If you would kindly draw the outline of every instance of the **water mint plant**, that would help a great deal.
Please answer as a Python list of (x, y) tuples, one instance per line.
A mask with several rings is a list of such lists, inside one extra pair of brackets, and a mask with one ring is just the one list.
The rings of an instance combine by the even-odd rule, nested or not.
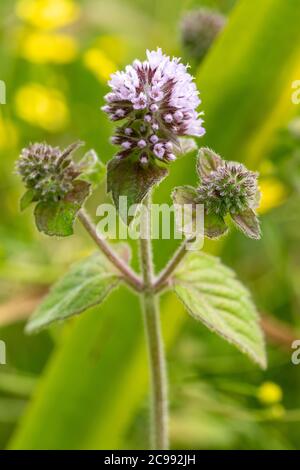
[[(200, 102), (194, 81), (179, 59), (167, 57), (159, 50), (147, 53), (147, 61), (136, 61), (123, 72), (114, 73), (109, 84), (112, 91), (105, 96), (106, 104), (103, 109), (113, 121), (118, 122), (113, 141), (119, 150), (105, 168), (92, 151), (77, 162), (73, 154), (82, 143), (74, 143), (65, 150), (45, 144), (33, 144), (22, 151), (16, 166), (27, 190), (20, 203), (23, 210), (33, 203), (37, 228), (46, 235), (62, 237), (72, 235), (75, 219), (79, 220), (100, 250), (76, 264), (53, 288), (29, 321), (26, 330), (30, 333), (82, 312), (102, 302), (122, 281), (140, 298), (144, 319), (147, 342), (151, 383), (151, 447), (155, 449), (169, 449), (169, 435), (167, 370), (160, 321), (159, 299), (162, 292), (169, 290), (175, 292), (189, 314), (234, 345), (262, 367), (266, 366), (264, 342), (257, 313), (249, 292), (236, 278), (235, 274), (217, 258), (198, 251), (188, 250), (194, 237), (187, 236), (163, 270), (157, 274), (154, 267), (151, 236), (151, 194), (157, 184), (168, 175), (168, 167), (178, 149), (189, 151), (191, 144), (182, 145), (179, 139), (184, 136), (201, 137), (204, 133), (202, 117), (198, 109)], [(255, 211), (259, 202), (258, 175), (248, 170), (241, 163), (227, 162), (210, 149), (202, 148), (198, 152), (196, 168), (199, 178), (198, 187), (184, 186), (174, 188), (172, 195), (177, 208), (187, 204), (193, 208), (199, 205), (204, 206), (204, 234), (210, 238), (216, 238), (228, 232), (228, 216), (250, 238), (260, 238), (259, 224)], [(140, 259), (140, 273), (135, 272), (130, 265), (130, 249), (123, 245), (113, 247), (97, 229), (84, 207), (84, 203), (106, 174), (107, 190), (112, 195), (116, 208), (120, 210), (119, 197), (127, 198), (128, 207), (132, 204), (139, 204), (140, 229), (139, 243)], [(120, 212), (120, 216), (129, 223), (139, 215), (137, 211), (129, 220)], [(189, 153), (190, 164), (194, 164)]]

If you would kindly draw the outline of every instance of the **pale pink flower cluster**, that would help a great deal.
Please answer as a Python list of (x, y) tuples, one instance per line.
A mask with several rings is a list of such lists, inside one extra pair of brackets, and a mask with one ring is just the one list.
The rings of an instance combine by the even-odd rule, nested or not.
[(187, 71), (187, 67), (177, 58), (172, 59), (162, 53), (161, 48), (155, 51), (147, 51), (147, 60), (143, 62), (136, 60), (123, 71), (113, 74), (109, 83), (112, 91), (105, 96), (107, 104), (102, 108), (110, 117), (114, 121), (124, 121), (123, 125), (118, 127), (111, 141), (122, 148), (118, 154), (121, 158), (131, 155), (136, 154), (142, 163), (147, 163), (151, 157), (167, 162), (174, 160), (179, 136), (190, 136), (201, 137), (205, 132), (201, 115), (197, 110), (201, 102), (193, 78)]

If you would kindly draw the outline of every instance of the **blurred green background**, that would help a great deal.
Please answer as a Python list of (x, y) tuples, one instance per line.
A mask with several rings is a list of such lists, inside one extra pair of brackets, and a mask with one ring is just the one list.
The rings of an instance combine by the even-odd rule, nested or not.
[[(164, 294), (161, 306), (170, 382), (171, 440), (173, 449), (300, 449), (300, 367), (291, 363), (292, 342), (300, 336), (300, 231), (300, 106), (292, 103), (292, 82), (300, 78), (300, 4), (299, 0), (86, 0), (1, 0), (0, 7), (0, 78), (6, 85), (6, 104), (0, 104), (0, 338), (6, 343), (7, 365), (0, 365), (0, 448), (35, 449), (141, 449), (148, 446), (148, 373), (142, 321), (137, 300), (126, 288), (121, 288), (99, 308), (34, 336), (26, 336), (23, 331), (25, 321), (51, 285), (74, 261), (90, 253), (95, 248), (78, 225), (74, 237), (59, 240), (47, 238), (36, 231), (30, 211), (20, 214), (18, 202), (23, 189), (14, 171), (14, 163), (22, 147), (36, 140), (64, 146), (78, 138), (97, 151), (104, 162), (112, 157), (114, 149), (108, 142), (113, 128), (100, 110), (110, 74), (138, 57), (143, 58), (147, 48), (162, 47), (165, 53), (178, 55), (190, 62), (200, 90), (207, 134), (201, 143), (212, 147), (226, 159), (239, 160), (261, 173), (260, 183), (263, 196), (261, 211), (263, 238), (257, 243), (235, 232), (220, 242), (205, 242), (205, 251), (218, 254), (250, 288), (262, 317), (267, 340), (269, 368), (263, 373), (240, 353), (190, 318), (172, 294)], [(216, 9), (227, 17), (226, 25), (201, 62), (190, 56), (181, 39), (182, 19), (186, 12), (204, 6)], [(170, 202), (170, 193), (174, 185), (195, 183), (195, 158), (190, 156), (173, 163), (170, 177), (161, 184), (156, 195), (157, 201)], [(161, 268), (176, 246), (174, 241), (156, 241), (155, 256), (157, 269)], [(93, 215), (97, 204), (107, 200), (104, 184), (88, 204)]]

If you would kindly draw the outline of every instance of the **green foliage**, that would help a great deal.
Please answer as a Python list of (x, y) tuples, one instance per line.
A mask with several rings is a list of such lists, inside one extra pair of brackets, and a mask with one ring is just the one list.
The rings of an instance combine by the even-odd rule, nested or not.
[(232, 214), (232, 218), (237, 227), (247, 236), (254, 239), (259, 239), (261, 235), (260, 227), (258, 219), (254, 211), (248, 208), (239, 214)]
[(35, 218), (37, 227), (39, 231), (51, 236), (65, 237), (73, 234), (73, 227), (77, 214), (90, 192), (90, 184), (84, 181), (75, 181), (73, 190), (66, 195), (62, 200), (56, 202), (52, 201), (48, 202), (39, 202), (35, 209)]
[(199, 152), (197, 162), (197, 169), (200, 180), (200, 185), (198, 188), (198, 202), (203, 204), (205, 209), (205, 216), (208, 218), (206, 234), (213, 237), (218, 236), (226, 232), (226, 226), (224, 218), (229, 213), (236, 225), (244, 234), (250, 238), (259, 239), (261, 235), (259, 222), (255, 212), (259, 204), (261, 196), (258, 186), (257, 179), (257, 173), (251, 172), (243, 165), (237, 162), (225, 161), (218, 155), (208, 148), (202, 148)]
[[(88, 449), (107, 448), (113, 440), (115, 445), (120, 446), (120, 427), (127, 423), (126, 414), (131, 418), (132, 406), (134, 408), (144, 394), (147, 384), (147, 371), (145, 367), (146, 354), (142, 354), (142, 363), (139, 344), (143, 338), (142, 332), (142, 318), (138, 314), (139, 302), (122, 287), (101, 306), (101, 310), (97, 307), (80, 316), (71, 324), (63, 339), (57, 347), (55, 356), (49, 365), (47, 372), (41, 379), (36, 392), (35, 398), (30, 404), (10, 447), (25, 449)], [(142, 367), (134, 370), (133, 364), (141, 362)], [(45, 422), (49, 428), (45, 433)], [(126, 396), (126, 407), (123, 406)], [(135, 313), (127, 315), (130, 311)]]
[[(7, 401), (0, 408), (0, 446), (5, 447), (12, 436), (10, 448), (107, 448), (144, 448), (146, 422), (144, 400), (147, 388), (146, 352), (144, 347), (139, 307), (130, 292), (119, 289), (100, 308), (72, 320), (62, 328), (56, 327), (34, 336), (24, 336), (22, 323), (11, 325), (9, 336), (1, 327), (0, 336), (8, 344), (9, 362), (0, 372), (12, 367), (16, 374), (34, 371), (38, 384), (24, 414), (6, 423)], [(290, 363), (290, 344), (268, 346), (269, 368), (266, 375), (253, 367), (248, 359), (204, 328), (200, 328), (186, 315), (176, 297), (167, 293), (162, 303), (162, 318), (165, 324), (164, 335), (169, 356), (172, 409), (171, 423), (173, 448), (280, 449), (299, 449), (299, 373)], [(196, 73), (205, 112), (206, 137), (200, 143), (211, 146), (227, 158), (246, 162), (252, 170), (264, 158), (264, 168), (268, 167), (266, 147), (273, 145), (274, 131), (298, 110), (290, 101), (290, 85), (297, 78), (296, 67), (299, 61), (300, 7), (298, 0), (240, 0), (230, 15), (226, 28)], [(85, 140), (108, 160), (115, 150), (109, 143), (111, 125), (98, 110), (98, 98), (108, 92), (103, 79), (98, 80), (84, 67), (82, 58), (86, 45), (99, 38), (101, 53), (121, 68), (134, 58), (143, 56), (145, 49), (161, 45), (168, 53), (182, 55), (174, 41), (182, 11), (205, 4), (228, 12), (233, 0), (194, 0), (188, 5), (180, 0), (164, 0), (157, 9), (147, 0), (100, 2), (93, 6), (93, 17), (83, 14), (76, 37), (80, 42), (80, 53), (75, 63), (65, 65), (35, 64), (14, 55), (19, 47), (6, 47), (20, 23), (12, 11), (13, 2), (3, 0), (0, 4), (1, 17), (10, 16), (9, 28), (3, 23), (0, 49), (2, 78), (9, 84), (9, 94), (12, 98), (20, 87), (34, 80), (49, 86), (56, 84), (66, 96), (71, 120), (63, 135), (59, 131), (50, 138), (57, 144), (67, 135)], [(10, 173), (19, 149), (29, 141), (48, 139), (48, 134), (16, 117), (14, 98), (1, 108), (3, 118), (11, 117), (20, 139), (10, 151), (2, 146), (8, 133), (0, 132), (1, 199), (0, 256), (1, 279), (0, 296), (3, 302), (18, 289), (26, 289), (52, 282), (70, 261), (72, 251), (86, 250), (86, 241), (78, 230), (78, 236), (60, 241), (35, 235), (29, 214), (17, 215), (18, 181)], [(292, 197), (289, 203), (263, 217), (263, 240), (255, 245), (255, 257), (252, 242), (235, 232), (217, 244), (207, 241), (204, 250), (224, 251), (222, 257), (246, 279), (264, 312), (282, 319), (292, 328), (298, 328), (299, 302), (295, 288), (299, 283), (298, 253), (299, 249), (299, 200)], [(195, 171), (192, 156), (175, 161), (166, 184), (160, 185), (156, 199), (166, 201), (174, 185), (195, 184)], [(255, 389), (266, 378), (282, 385), (285, 403), (263, 408), (255, 399)], [(171, 252), (173, 244), (169, 241), (155, 241), (157, 267), (161, 267)], [(291, 148), (285, 153), (286, 168), (285, 183), (289, 184), (297, 174), (289, 167)], [(282, 176), (282, 157), (273, 160), (273, 169), (278, 177)], [(83, 13), (90, 2), (81, 1)], [(292, 151), (299, 154), (295, 143)]]
[(207, 327), (238, 347), (243, 352), (247, 354), (262, 367), (266, 368), (266, 359), (264, 342), (256, 310), (249, 293), (245, 287), (237, 280), (233, 271), (223, 266), (218, 258), (199, 253), (190, 253), (182, 263), (173, 280), (174, 290), (189, 312), (194, 318), (203, 322)]
[(177, 156), (180, 157), (187, 157), (187, 156), (191, 157), (191, 155), (190, 154), (195, 152), (198, 148), (197, 144), (194, 138), (180, 137), (179, 136), (178, 143), (178, 148), (174, 147), (174, 151)]
[(176, 219), (177, 229), (183, 232), (186, 238), (189, 239), (195, 238), (197, 228), (196, 223), (198, 215), (200, 219), (203, 215), (201, 206), (197, 206), (197, 199), (198, 197), (196, 189), (191, 186), (184, 186), (175, 188), (172, 192), (172, 197), (174, 205), (176, 215)]
[(261, 234), (259, 222), (256, 214), (254, 210), (258, 206), (260, 198), (260, 193), (257, 184), (257, 174), (249, 171), (245, 166), (236, 162), (227, 162), (209, 148), (201, 148), (198, 154), (196, 167), (199, 178), (200, 184), (196, 189), (190, 186), (176, 187), (172, 194), (173, 201), (177, 205), (176, 209), (177, 211), (187, 205), (192, 206), (192, 218), (195, 222), (197, 211), (197, 207), (203, 204), (204, 212), (204, 234), (209, 238), (217, 238), (226, 233), (228, 229), (224, 217), (229, 213), (235, 224), (244, 234), (250, 238), (259, 239)]
[[(122, 159), (114, 158), (108, 163), (107, 174), (107, 190), (112, 193), (113, 200), (117, 208), (120, 212), (120, 215), (125, 222), (131, 222), (127, 218), (127, 210), (130, 206), (140, 204), (145, 197), (149, 192), (153, 186), (158, 184), (163, 178), (167, 176), (168, 171), (165, 167), (161, 167), (151, 161), (144, 165), (139, 162), (141, 161), (133, 161), (129, 158)], [(127, 197), (127, 207), (124, 212), (119, 205), (119, 196), (123, 196)]]
[[(57, 147), (53, 147), (43, 144), (36, 144), (24, 150), (18, 162), (19, 170), (25, 179), (28, 189), (21, 199), (20, 205), (22, 212), (33, 202), (38, 202), (34, 212), (38, 230), (50, 236), (66, 237), (73, 234), (73, 225), (77, 214), (90, 193), (90, 188), (95, 188), (99, 185), (106, 173), (105, 165), (99, 160), (97, 154), (92, 150), (85, 155), (77, 165), (69, 157), (76, 149), (83, 145), (82, 141), (77, 141), (62, 151)], [(36, 173), (34, 180), (31, 176)]]
[(79, 179), (85, 181), (91, 184), (93, 188), (97, 188), (104, 178), (106, 174), (106, 166), (101, 162), (94, 150), (90, 150), (83, 158), (80, 162), (79, 165), (82, 172)]
[(211, 172), (216, 170), (222, 163), (222, 161), (221, 157), (212, 150), (204, 147), (199, 150), (198, 154), (196, 168), (201, 183), (202, 179), (203, 178), (208, 177)]
[(26, 328), (26, 332), (32, 332), (40, 329), (56, 321), (60, 321), (72, 316), (80, 313), (102, 302), (110, 292), (119, 283), (120, 278), (112, 268), (102, 254), (96, 253), (77, 264), (54, 286), (49, 294), (31, 318)]
[[(181, 186), (183, 187), (178, 187), (173, 190), (172, 195), (173, 200), (177, 212), (179, 220), (181, 220), (181, 208), (185, 205), (192, 205), (192, 218), (196, 219), (196, 206), (198, 202), (199, 197), (196, 189), (190, 186)], [(212, 213), (210, 214), (204, 213), (204, 235), (209, 238), (217, 238), (225, 234), (228, 230), (224, 220), (221, 216)], [(183, 230), (187, 233), (190, 230)]]
[(223, 218), (220, 215), (211, 213), (209, 214), (205, 213), (204, 226), (204, 232), (207, 237), (213, 239), (217, 238), (227, 233), (228, 229)]
[(34, 190), (32, 189), (30, 189), (25, 192), (20, 201), (20, 210), (22, 211), (26, 210), (35, 199), (36, 194)]
[(173, 190), (172, 195), (173, 200), (175, 204), (182, 205), (189, 204), (193, 205), (196, 203), (197, 199), (197, 193), (196, 189), (191, 186), (185, 185), (187, 186), (178, 187)]

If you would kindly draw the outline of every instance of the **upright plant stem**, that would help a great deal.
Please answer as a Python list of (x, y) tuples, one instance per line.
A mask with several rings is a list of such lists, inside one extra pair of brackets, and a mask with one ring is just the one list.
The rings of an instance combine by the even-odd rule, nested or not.
[(153, 289), (154, 269), (153, 264), (151, 238), (151, 201), (148, 197), (144, 203), (141, 219), (140, 255), (141, 263), (141, 267), (144, 284), (144, 290), (142, 294), (142, 301), (146, 334), (147, 338), (149, 360), (151, 379), (151, 403), (152, 445), (153, 449), (162, 450), (168, 449), (168, 413), (167, 390), (167, 383), (165, 361), (164, 350), (160, 323), (158, 298)]

